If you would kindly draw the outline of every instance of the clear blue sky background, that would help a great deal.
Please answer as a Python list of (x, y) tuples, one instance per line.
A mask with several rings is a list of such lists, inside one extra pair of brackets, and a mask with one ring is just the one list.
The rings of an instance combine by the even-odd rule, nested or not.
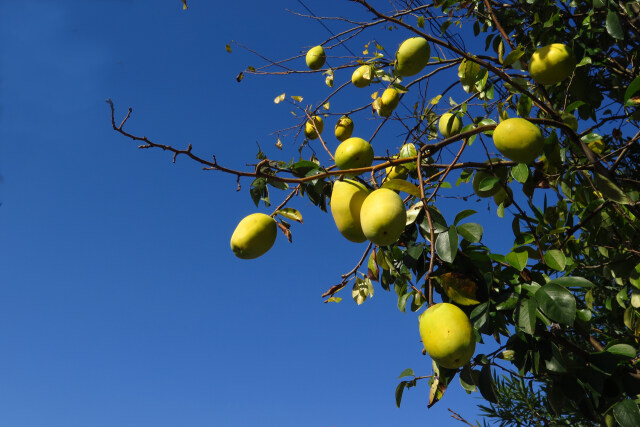
[[(474, 421), (479, 394), (466, 395), (455, 379), (443, 401), (427, 411), (427, 383), (405, 392), (401, 409), (395, 408), (394, 393), (399, 372), (411, 366), (420, 376), (431, 373), (431, 361), (420, 353), (417, 313), (399, 313), (395, 295), (376, 288), (375, 298), (357, 307), (346, 289), (341, 304), (323, 304), (320, 295), (354, 265), (365, 247), (342, 240), (329, 216), (301, 198), (291, 204), (304, 214), (304, 225), (293, 225), (293, 246), (280, 236), (268, 255), (253, 261), (238, 260), (229, 249), (229, 237), (240, 218), (257, 210), (250, 199), (247, 179), (238, 193), (234, 177), (205, 171), (185, 157), (172, 164), (170, 155), (160, 150), (137, 150), (136, 144), (111, 131), (106, 97), (114, 100), (120, 120), (130, 105), (135, 111), (126, 129), (158, 142), (184, 148), (191, 142), (199, 155), (216, 154), (219, 163), (239, 169), (254, 161), (257, 140), (268, 156), (296, 157), (294, 135), (283, 138), (284, 152), (276, 150), (272, 131), (297, 124), (287, 105), (274, 105), (273, 98), (281, 93), (304, 96), (306, 103), (317, 103), (330, 92), (320, 74), (287, 78), (247, 76), (239, 85), (234, 77), (248, 65), (261, 65), (260, 59), (234, 46), (231, 55), (224, 48), (233, 38), (274, 59), (292, 56), (324, 40), (329, 34), (316, 22), (292, 15), (285, 8), (305, 12), (296, 0), (225, 2), (191, 0), (189, 11), (182, 11), (180, 0), (26, 0), (0, 2), (0, 279), (0, 426), (327, 426), (459, 425), (446, 410), (451, 408)], [(319, 15), (367, 16), (350, 2), (306, 2)], [(342, 102), (331, 102), (334, 113), (366, 103), (371, 92), (348, 88)], [(487, 213), (487, 201), (477, 205), (443, 199), (440, 207), (451, 222), (456, 211), (468, 206)], [(370, 32), (393, 51), (408, 32)], [(363, 113), (355, 134), (369, 135), (377, 122), (366, 123), (370, 113)], [(400, 146), (393, 132), (386, 136), (389, 148)], [(366, 37), (349, 44), (359, 53)], [(337, 85), (350, 77), (344, 71), (336, 76)], [(489, 233), (495, 216), (486, 218), (485, 233)], [(324, 126), (331, 133), (335, 121), (332, 117)], [(507, 218), (496, 225), (511, 226)], [(275, 203), (283, 197), (274, 191)]]

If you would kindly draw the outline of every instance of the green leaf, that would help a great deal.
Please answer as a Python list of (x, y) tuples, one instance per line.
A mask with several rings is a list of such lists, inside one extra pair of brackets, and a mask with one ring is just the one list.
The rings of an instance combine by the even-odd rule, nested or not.
[(635, 78), (627, 88), (625, 92), (624, 98), (624, 102), (626, 102), (634, 95), (639, 91), (640, 91), (640, 76)]
[(402, 372), (398, 378), (401, 378), (411, 376), (415, 377), (416, 376), (413, 370), (414, 369), (408, 368), (403, 371)]
[(474, 223), (466, 223), (461, 225), (456, 228), (459, 235), (463, 237), (466, 240), (472, 243), (478, 243), (482, 239), (483, 233), (483, 228), (480, 224)]
[(275, 213), (284, 217), (298, 222), (303, 223), (303, 219), (301, 213), (295, 209), (293, 208), (283, 208), (281, 209), (276, 211)]
[(547, 251), (544, 255), (544, 259), (546, 264), (550, 267), (558, 271), (563, 271), (566, 266), (566, 258), (562, 251), (554, 249)]
[(401, 179), (390, 179), (383, 182), (382, 188), (387, 188), (392, 190), (401, 191), (407, 193), (416, 197), (420, 198), (421, 196), (419, 188), (415, 185), (405, 180)]
[(551, 283), (567, 287), (578, 287), (589, 288), (594, 286), (594, 284), (585, 278), (574, 276), (571, 277), (567, 276), (566, 277), (562, 277), (554, 279), (549, 281), (548, 284), (552, 284)]
[(631, 201), (627, 195), (614, 183), (606, 177), (598, 173), (594, 173), (594, 184), (597, 190), (601, 192), (606, 198), (614, 201), (620, 204), (630, 204)]
[(439, 234), (436, 239), (435, 248), (438, 255), (443, 261), (451, 263), (454, 260), (457, 253), (458, 241), (458, 234), (455, 226), (451, 226), (448, 230), (449, 231)]
[(396, 404), (399, 409), (401, 402), (404, 389), (407, 384), (407, 381), (403, 381), (398, 384), (398, 385), (395, 391), (395, 394)]
[(528, 117), (531, 111), (532, 105), (532, 100), (529, 96), (523, 95), (522, 94), (519, 98), (517, 106), (517, 110), (519, 115), (524, 118)]
[(528, 255), (526, 251), (520, 252), (511, 252), (505, 256), (506, 262), (519, 271), (523, 271), (527, 264), (528, 259)]
[(573, 295), (566, 288), (554, 283), (549, 283), (536, 290), (535, 297), (542, 312), (552, 320), (561, 324), (572, 326), (575, 319), (576, 313), (576, 301)]
[(510, 52), (506, 57), (503, 62), (503, 67), (507, 67), (511, 65), (518, 60), (525, 54), (524, 49), (519, 48)]
[(536, 319), (537, 303), (534, 297), (527, 299), (523, 299), (519, 306), (518, 319), (518, 325), (522, 330), (528, 334), (532, 335), (534, 334)]
[(469, 209), (470, 210), (464, 210), (458, 213), (455, 218), (454, 221), (454, 225), (457, 225), (461, 220), (466, 218), (476, 213), (477, 213), (477, 211)]
[(232, 53), (232, 50), (230, 44), (226, 44), (225, 47), (225, 48), (228, 53)]
[(424, 28), (425, 22), (424, 16), (419, 16), (417, 22), (418, 27), (423, 28)]
[(628, 344), (621, 343), (619, 344), (615, 344), (608, 346), (605, 350), (610, 353), (616, 355), (622, 356), (628, 358), (635, 358), (637, 354), (635, 348)]
[(623, 427), (635, 427), (640, 426), (640, 411), (637, 404), (633, 400), (629, 399), (625, 399), (614, 406), (613, 411), (614, 416), (616, 421)]
[(517, 181), (521, 183), (525, 183), (527, 180), (529, 176), (529, 169), (527, 165), (521, 163), (511, 169), (511, 174), (513, 178)]
[(606, 29), (609, 34), (614, 38), (620, 40), (624, 40), (624, 34), (618, 15), (614, 12), (610, 10), (607, 14), (606, 21)]
[(407, 301), (412, 294), (412, 292), (409, 292), (399, 297), (398, 302), (398, 307), (404, 314), (405, 310)]
[(482, 368), (479, 376), (478, 387), (483, 398), (488, 401), (492, 403), (498, 403), (495, 386), (491, 373), (490, 365), (486, 364)]

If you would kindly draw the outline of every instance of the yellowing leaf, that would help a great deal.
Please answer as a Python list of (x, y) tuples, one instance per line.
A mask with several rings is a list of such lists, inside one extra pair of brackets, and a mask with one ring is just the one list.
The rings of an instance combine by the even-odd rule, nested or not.
[(282, 94), (274, 98), (274, 103), (278, 104), (278, 103), (282, 102), (285, 98), (285, 93), (282, 93)]
[(476, 300), (477, 284), (471, 279), (463, 274), (454, 272), (449, 272), (438, 277), (438, 280), (448, 297), (452, 299), (455, 303), (463, 305), (475, 305), (480, 303)]
[(302, 102), (303, 98), (302, 96), (291, 96), (292, 99), (298, 102)]
[(410, 194), (416, 197), (421, 197), (419, 188), (415, 185), (405, 180), (399, 179), (390, 179), (383, 182), (382, 188), (386, 188), (398, 191), (402, 191), (406, 193)]
[(184, 10), (188, 9), (187, 2), (186, 0), (182, 0), (183, 6), (183, 10)]
[(303, 223), (303, 219), (301, 213), (295, 209), (293, 208), (283, 208), (279, 210), (275, 212), (275, 213), (284, 217), (298, 222)]

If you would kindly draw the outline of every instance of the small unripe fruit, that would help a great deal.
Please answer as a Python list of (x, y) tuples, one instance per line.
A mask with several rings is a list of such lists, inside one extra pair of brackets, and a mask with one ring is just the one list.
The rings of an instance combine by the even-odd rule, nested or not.
[[(305, 123), (305, 128), (304, 132), (306, 137), (312, 140), (317, 139), (323, 130), (323, 121), (322, 117), (318, 116), (313, 116), (312, 119), (313, 121), (310, 120)], [(315, 122), (315, 127), (313, 126)], [(317, 128), (317, 133), (316, 131)]]
[(353, 72), (352, 77), (352, 81), (353, 85), (359, 88), (363, 88), (369, 86), (373, 79), (373, 71), (371, 65), (362, 65)]
[(345, 115), (340, 118), (336, 124), (335, 129), (335, 135), (338, 140), (342, 142), (351, 137), (354, 128), (354, 124), (351, 118)]
[(448, 138), (459, 133), (462, 126), (462, 120), (458, 116), (451, 113), (444, 113), (441, 117), (439, 121), (438, 126), (439, 130), (443, 137)]
[(308, 51), (306, 55), (306, 63), (308, 67), (312, 70), (317, 70), (321, 69), (325, 62), (326, 58), (325, 52), (323, 46), (315, 46)]

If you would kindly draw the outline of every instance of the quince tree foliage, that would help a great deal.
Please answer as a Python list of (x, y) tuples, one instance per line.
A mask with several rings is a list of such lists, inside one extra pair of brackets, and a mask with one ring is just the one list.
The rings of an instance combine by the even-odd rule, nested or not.
[[(326, 98), (314, 105), (305, 105), (301, 96), (275, 98), (294, 106), (294, 123), (283, 123), (273, 154), (258, 153), (259, 163), (247, 170), (235, 170), (196, 154), (191, 145), (181, 149), (129, 133), (124, 127), (131, 114), (117, 124), (114, 103), (110, 103), (114, 130), (141, 143), (141, 148), (158, 148), (193, 159), (209, 170), (235, 175), (258, 207), (268, 207), (274, 198), (280, 203), (270, 214), (289, 241), (303, 215), (296, 207), (308, 202), (327, 212), (334, 183), (347, 178), (373, 194), (379, 187), (399, 192), (406, 211), (406, 225), (390, 244), (361, 243), (364, 253), (351, 270), (322, 294), (326, 302), (338, 302), (348, 285), (357, 304), (363, 304), (377, 287), (396, 297), (399, 310), (416, 315), (439, 300), (458, 306), (469, 318), (478, 343), (494, 342), (495, 352), (477, 353), (461, 368), (448, 369), (433, 363), (433, 371), (404, 369), (395, 395), (398, 406), (405, 390), (421, 384), (429, 389), (429, 407), (443, 398), (456, 377), (465, 390), (482, 395), (484, 413), (506, 425), (640, 425), (640, 203), (640, 76), (640, 1), (481, 0), (420, 2), (351, 0), (361, 6), (366, 21), (333, 16), (331, 25), (342, 25), (341, 31), (321, 43), (327, 62), (312, 70), (306, 67), (305, 54), (318, 40), (311, 40), (291, 57), (245, 69), (236, 80), (258, 75), (299, 73), (326, 85)], [(510, 249), (498, 253), (483, 243), (483, 225), (468, 219), (477, 212), (469, 209), (445, 216), (438, 204), (446, 196), (486, 204), (493, 194), (495, 206), (491, 212), (512, 230), (502, 236), (510, 242)], [(331, 129), (346, 116), (354, 123), (353, 135), (365, 139), (374, 149), (374, 160), (343, 169), (336, 168), (335, 139)], [(502, 121), (524, 118), (529, 124), (511, 131), (494, 145), (493, 131)], [(460, 119), (462, 127), (444, 137), (437, 131), (440, 117)], [(297, 158), (280, 160), (282, 139), (297, 146)], [(344, 57), (344, 45), (352, 46), (364, 34), (368, 39), (358, 55)], [(348, 212), (349, 227), (360, 226), (358, 210)], [(400, 100), (384, 101), (379, 95), (391, 87)], [(549, 84), (534, 80), (528, 71), (533, 60), (537, 71)], [(377, 138), (382, 128), (392, 128), (395, 140)], [(543, 47), (552, 45), (559, 54), (545, 56)], [(386, 176), (399, 165), (407, 175)], [(360, 98), (343, 94), (356, 90), (366, 94)], [(400, 50), (397, 38), (410, 42)], [(397, 151), (410, 143), (416, 150)], [(534, 127), (534, 137), (526, 136), (527, 128)], [(348, 106), (335, 111), (333, 105)]]

